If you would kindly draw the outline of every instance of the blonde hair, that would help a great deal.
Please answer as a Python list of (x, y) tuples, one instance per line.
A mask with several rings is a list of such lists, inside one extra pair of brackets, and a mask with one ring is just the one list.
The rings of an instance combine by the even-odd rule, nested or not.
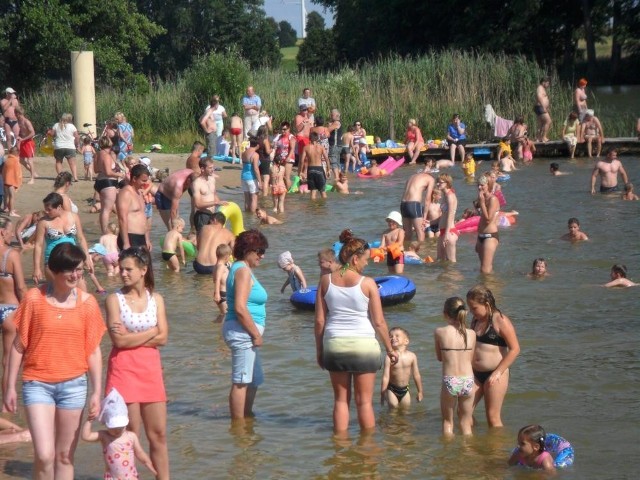
[(467, 348), (467, 343), (466, 320), (468, 312), (464, 300), (459, 297), (450, 297), (445, 302), (443, 310), (447, 317), (455, 320), (458, 324), (457, 329), (464, 339), (465, 348)]
[(60, 123), (62, 128), (64, 128), (65, 125), (72, 122), (73, 118), (72, 114), (70, 113), (63, 113), (60, 119), (59, 123)]
[(229, 256), (231, 255), (232, 251), (231, 247), (227, 244), (219, 244), (216, 249), (216, 256), (219, 260), (222, 257)]
[(111, 231), (112, 234), (117, 234), (118, 228), (118, 223), (113, 221), (112, 221), (108, 223), (108, 227), (109, 231)]
[(446, 174), (442, 173), (444, 174), (439, 174), (438, 179), (446, 184), (448, 188), (451, 188), (452, 186), (452, 181), (453, 183), (452, 177), (448, 174)]

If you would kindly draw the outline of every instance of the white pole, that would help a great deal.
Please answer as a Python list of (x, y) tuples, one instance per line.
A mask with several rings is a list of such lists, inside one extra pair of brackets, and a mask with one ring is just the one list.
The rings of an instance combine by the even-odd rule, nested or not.
[(305, 5), (305, 0), (301, 0), (301, 6), (302, 26), (302, 38), (305, 39), (306, 37), (306, 15), (307, 17)]
[[(94, 59), (92, 51), (71, 51), (72, 85), (72, 94), (74, 123), (80, 131), (90, 130), (97, 135), (96, 118), (95, 93), (94, 66)], [(84, 129), (83, 123), (89, 123), (94, 126)]]

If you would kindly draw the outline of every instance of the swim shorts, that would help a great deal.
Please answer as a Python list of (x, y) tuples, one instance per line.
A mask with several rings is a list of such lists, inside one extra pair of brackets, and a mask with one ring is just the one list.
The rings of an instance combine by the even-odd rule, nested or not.
[(35, 155), (35, 143), (33, 139), (31, 139), (20, 142), (19, 153), (20, 158), (33, 158)]
[(404, 264), (404, 254), (399, 255), (397, 258), (393, 258), (391, 252), (387, 252), (386, 259), (387, 266), (402, 265)]
[(54, 152), (54, 156), (55, 160), (59, 162), (64, 161), (62, 160), (66, 158), (68, 159), (75, 158), (76, 153), (75, 149), (66, 148), (63, 148), (59, 149), (55, 149)]
[(205, 265), (201, 264), (196, 260), (193, 261), (193, 266), (194, 270), (197, 274), (208, 275), (212, 275), (215, 268), (215, 265)]
[(155, 203), (158, 210), (170, 210), (171, 208), (171, 200), (167, 197), (160, 191), (157, 191), (155, 195)]
[(600, 188), (600, 193), (610, 193), (617, 192), (619, 191), (619, 187), (620, 186), (616, 185), (612, 187), (606, 187), (601, 185)]
[(235, 136), (243, 134), (242, 133), (242, 128), (230, 128), (230, 133)]
[(307, 176), (308, 186), (309, 190), (316, 190), (324, 193), (326, 183), (326, 179), (324, 171), (322, 167), (314, 166), (310, 166), (308, 169)]
[(539, 105), (535, 105), (537, 106), (534, 106), (534, 111), (537, 116), (539, 116), (543, 115), (547, 113), (543, 107)]
[(423, 214), (423, 206), (421, 202), (411, 201), (402, 201), (400, 205), (400, 212), (402, 217), (412, 219), (422, 218)]

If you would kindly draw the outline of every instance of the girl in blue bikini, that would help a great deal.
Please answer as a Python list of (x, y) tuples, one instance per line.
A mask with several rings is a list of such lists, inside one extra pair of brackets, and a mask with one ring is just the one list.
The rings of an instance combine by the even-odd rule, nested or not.
[(471, 327), (476, 333), (476, 344), (472, 363), (475, 380), (475, 388), (474, 409), (484, 396), (487, 421), (490, 427), (502, 427), (501, 412), (502, 404), (508, 388), (509, 380), (509, 369), (520, 352), (520, 348), (515, 329), (509, 318), (496, 307), (495, 299), (491, 291), (483, 285), (479, 285), (472, 288), (467, 294), (467, 304), (473, 316)]

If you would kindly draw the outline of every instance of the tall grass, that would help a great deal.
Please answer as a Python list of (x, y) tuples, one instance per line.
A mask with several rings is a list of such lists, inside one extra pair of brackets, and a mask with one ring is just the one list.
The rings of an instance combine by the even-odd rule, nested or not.
[[(326, 74), (308, 74), (264, 69), (251, 72), (251, 82), (262, 99), (264, 107), (274, 116), (276, 123), (294, 118), (298, 98), (304, 87), (310, 87), (318, 104), (318, 114), (328, 117), (331, 108), (340, 108), (344, 122), (362, 121), (369, 134), (402, 139), (408, 118), (416, 118), (426, 138), (442, 138), (453, 112), (461, 115), (472, 140), (489, 140), (492, 136), (483, 119), (483, 106), (490, 102), (500, 117), (513, 118), (521, 113), (534, 134), (536, 120), (533, 111), (535, 91), (540, 79), (548, 74), (541, 67), (523, 57), (454, 51), (446, 51), (413, 58), (391, 57)], [(147, 87), (122, 91), (107, 87), (98, 88), (96, 94), (98, 122), (104, 121), (118, 111), (124, 111), (136, 132), (137, 144), (163, 143), (171, 151), (185, 151), (194, 139), (202, 137), (195, 118), (203, 111), (193, 101), (184, 79), (179, 77), (173, 81), (155, 81)], [(22, 99), (38, 132), (55, 122), (64, 111), (71, 111), (70, 85), (49, 85), (38, 91), (30, 93)], [(559, 138), (563, 121), (571, 110), (573, 89), (553, 74), (549, 91), (553, 124), (550, 138)], [(624, 115), (602, 109), (590, 99), (609, 136), (629, 136), (634, 120), (630, 113)], [(229, 113), (241, 110), (240, 99), (235, 102), (224, 99), (222, 103)], [(202, 98), (202, 108), (207, 104), (208, 98)]]

